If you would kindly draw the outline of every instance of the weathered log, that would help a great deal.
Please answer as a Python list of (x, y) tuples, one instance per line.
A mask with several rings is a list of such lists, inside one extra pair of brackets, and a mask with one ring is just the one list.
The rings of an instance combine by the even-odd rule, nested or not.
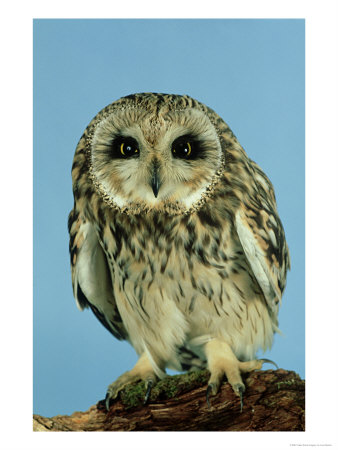
[(227, 382), (222, 385), (218, 394), (210, 399), (211, 406), (209, 409), (206, 400), (206, 388), (209, 374), (208, 370), (192, 372), (183, 375), (169, 376), (157, 383), (154, 387), (147, 405), (143, 405), (145, 386), (142, 382), (127, 387), (120, 393), (119, 398), (112, 402), (107, 413), (103, 399), (85, 412), (75, 412), (70, 416), (60, 415), (50, 418), (34, 415), (33, 420), (33, 431), (305, 431), (305, 382), (294, 372), (280, 369), (254, 372), (243, 378), (246, 386), (243, 401), (243, 410), (240, 412), (240, 401)]

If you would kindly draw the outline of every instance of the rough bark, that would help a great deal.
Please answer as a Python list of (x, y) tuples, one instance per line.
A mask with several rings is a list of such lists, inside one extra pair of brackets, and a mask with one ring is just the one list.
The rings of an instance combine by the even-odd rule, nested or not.
[(141, 382), (127, 387), (121, 392), (119, 398), (112, 402), (108, 413), (102, 400), (85, 412), (76, 412), (69, 416), (57, 416), (50, 418), (34, 415), (33, 420), (33, 431), (304, 431), (305, 409), (305, 382), (294, 372), (280, 369), (255, 372), (245, 378), (246, 389), (243, 400), (243, 409), (240, 413), (240, 402), (227, 382), (222, 385), (218, 394), (210, 399), (211, 406), (209, 410), (206, 400), (206, 387), (209, 374), (206, 370), (168, 377), (161, 381), (153, 388), (148, 405), (142, 405), (146, 387)]

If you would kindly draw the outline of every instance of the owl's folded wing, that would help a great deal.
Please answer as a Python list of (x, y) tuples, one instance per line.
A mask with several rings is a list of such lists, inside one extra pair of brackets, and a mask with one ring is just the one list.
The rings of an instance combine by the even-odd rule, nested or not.
[(289, 254), (282, 225), (278, 217), (271, 208), (270, 210), (263, 209), (265, 207), (254, 209), (245, 205), (236, 212), (235, 223), (237, 233), (245, 254), (254, 275), (263, 293), (269, 307), (272, 312), (277, 313), (279, 305), (286, 282), (286, 272), (290, 267)]
[(118, 339), (127, 339), (128, 336), (124, 326), (115, 301), (111, 277), (105, 254), (99, 242), (93, 225), (88, 222), (84, 222), (76, 212), (72, 210), (69, 216), (68, 223), (68, 228), (70, 236), (69, 248), (70, 252), (73, 290), (77, 305), (80, 310), (89, 307), (104, 326)]

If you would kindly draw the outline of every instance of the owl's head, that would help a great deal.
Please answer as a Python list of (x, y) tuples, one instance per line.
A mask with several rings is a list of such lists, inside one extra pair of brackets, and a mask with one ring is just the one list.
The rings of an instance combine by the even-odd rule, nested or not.
[(189, 97), (164, 94), (135, 94), (121, 99), (105, 108), (96, 116), (88, 127), (86, 145), (91, 177), (99, 193), (111, 206), (127, 212), (146, 210), (176, 210), (180, 212), (187, 211), (199, 203), (217, 181), (224, 163), (224, 157), (216, 124), (212, 122), (212, 111), (202, 104)]

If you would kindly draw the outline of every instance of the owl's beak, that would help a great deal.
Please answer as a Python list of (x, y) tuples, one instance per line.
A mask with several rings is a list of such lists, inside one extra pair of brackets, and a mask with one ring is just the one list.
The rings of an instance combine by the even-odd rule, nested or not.
[(157, 167), (154, 167), (154, 168), (151, 180), (151, 185), (155, 198), (157, 198), (160, 187), (160, 182)]
[(157, 198), (160, 187), (161, 186), (159, 172), (159, 163), (157, 159), (155, 157), (152, 162), (152, 173), (151, 177), (150, 184), (152, 188), (155, 198)]

